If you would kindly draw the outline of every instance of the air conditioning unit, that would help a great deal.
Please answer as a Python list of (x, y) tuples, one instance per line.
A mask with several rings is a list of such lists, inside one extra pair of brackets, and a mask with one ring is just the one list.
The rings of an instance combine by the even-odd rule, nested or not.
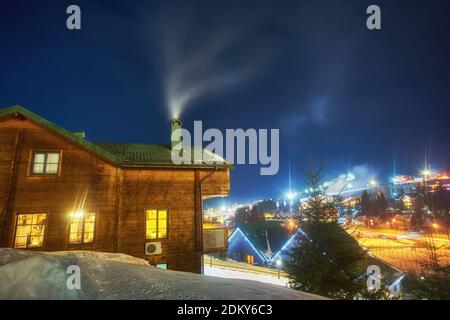
[(161, 244), (161, 242), (152, 242), (150, 243), (146, 243), (145, 248), (145, 254), (148, 255), (157, 255), (162, 253)]

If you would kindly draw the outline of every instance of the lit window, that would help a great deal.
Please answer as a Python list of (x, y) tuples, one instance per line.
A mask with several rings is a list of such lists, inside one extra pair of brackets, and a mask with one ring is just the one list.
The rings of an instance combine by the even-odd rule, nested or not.
[(38, 214), (18, 214), (16, 227), (14, 247), (17, 248), (25, 248), (42, 247), (44, 243), (45, 228), (46, 220), (46, 213), (40, 213)]
[(166, 263), (162, 263), (154, 265), (156, 268), (166, 270), (168, 269), (168, 264)]
[(35, 152), (33, 155), (33, 161), (31, 171), (32, 174), (37, 175), (57, 175), (59, 167), (60, 156), (59, 152)]
[(167, 210), (146, 210), (146, 239), (160, 239), (167, 238)]
[(95, 227), (95, 213), (91, 212), (92, 213), (84, 213), (78, 212), (72, 214), (69, 230), (69, 243), (72, 244), (91, 243), (94, 241)]

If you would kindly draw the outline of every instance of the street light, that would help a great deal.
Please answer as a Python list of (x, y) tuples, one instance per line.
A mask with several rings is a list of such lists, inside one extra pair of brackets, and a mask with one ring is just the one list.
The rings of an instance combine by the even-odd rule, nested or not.
[(286, 193), (286, 198), (289, 200), (293, 200), (295, 197), (295, 193), (294, 193), (290, 191)]
[(281, 259), (277, 259), (276, 262), (276, 264), (278, 268), (278, 279), (280, 279), (280, 270), (282, 265), (282, 261)]

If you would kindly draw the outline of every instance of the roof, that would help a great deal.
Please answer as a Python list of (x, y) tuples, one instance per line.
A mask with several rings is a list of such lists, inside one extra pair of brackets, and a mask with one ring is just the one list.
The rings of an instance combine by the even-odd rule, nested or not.
[[(119, 143), (97, 142), (92, 142), (97, 146), (121, 158), (124, 164), (143, 165), (173, 165), (171, 157), (171, 149), (170, 145), (158, 144), (139, 144)], [(207, 150), (203, 150), (204, 154), (204, 160), (223, 162), (223, 159)], [(201, 163), (197, 163), (197, 165), (208, 166), (205, 164)], [(194, 159), (194, 150), (192, 150), (192, 159)], [(222, 163), (217, 166), (224, 166)]]
[[(283, 221), (277, 220), (269, 220), (267, 221), (258, 223), (250, 224), (240, 224), (237, 226), (241, 231), (253, 245), (261, 254), (269, 259), (273, 257), (278, 251), (280, 251), (293, 235), (288, 229), (283, 226)], [(268, 247), (267, 243), (269, 243), (270, 249), (273, 255), (267, 255)]]
[(368, 266), (373, 265), (377, 265), (380, 269), (382, 282), (388, 285), (392, 285), (395, 281), (403, 276), (404, 276), (404, 272), (391, 265), (385, 261), (372, 255), (372, 254), (368, 252), (367, 262)]
[(204, 149), (207, 158), (203, 160), (209, 161), (214, 160), (218, 162), (217, 164), (209, 164), (204, 161), (190, 164), (175, 165), (171, 159), (171, 149), (170, 145), (158, 144), (130, 144), (122, 143), (94, 142), (90, 141), (75, 133), (67, 130), (28, 110), (20, 105), (16, 105), (5, 109), (0, 109), (0, 118), (8, 116), (20, 115), (44, 127), (77, 144), (98, 156), (114, 164), (121, 166), (138, 166), (161, 167), (194, 168), (211, 168), (216, 167), (229, 168), (233, 166), (225, 162), (222, 158)]

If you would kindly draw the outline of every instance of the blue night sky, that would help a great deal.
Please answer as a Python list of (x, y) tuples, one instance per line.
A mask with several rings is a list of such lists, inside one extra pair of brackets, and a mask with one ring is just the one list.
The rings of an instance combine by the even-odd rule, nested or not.
[[(450, 2), (434, 0), (410, 1), (316, 1), (126, 1), (0, 0), (0, 108), (20, 104), (69, 130), (85, 130), (88, 139), (96, 141), (156, 143), (168, 143), (170, 118), (170, 81), (182, 75), (181, 87), (185, 89), (201, 88), (182, 111), (180, 117), (185, 127), (192, 128), (194, 120), (202, 120), (205, 128), (280, 128), (280, 172), (274, 176), (259, 176), (259, 166), (241, 165), (232, 171), (230, 199), (234, 202), (276, 196), (288, 188), (288, 164), (291, 159), (293, 187), (301, 187), (304, 182), (301, 171), (309, 160), (326, 163), (326, 177), (331, 178), (356, 166), (367, 166), (381, 182), (392, 175), (395, 156), (398, 174), (417, 174), (424, 162), (425, 152), (434, 170), (449, 166), (450, 48)], [(82, 30), (70, 32), (66, 27), (66, 9), (71, 3), (80, 6), (82, 13)], [(380, 5), (382, 15), (382, 30), (371, 31), (366, 28), (366, 7), (371, 4)]]

